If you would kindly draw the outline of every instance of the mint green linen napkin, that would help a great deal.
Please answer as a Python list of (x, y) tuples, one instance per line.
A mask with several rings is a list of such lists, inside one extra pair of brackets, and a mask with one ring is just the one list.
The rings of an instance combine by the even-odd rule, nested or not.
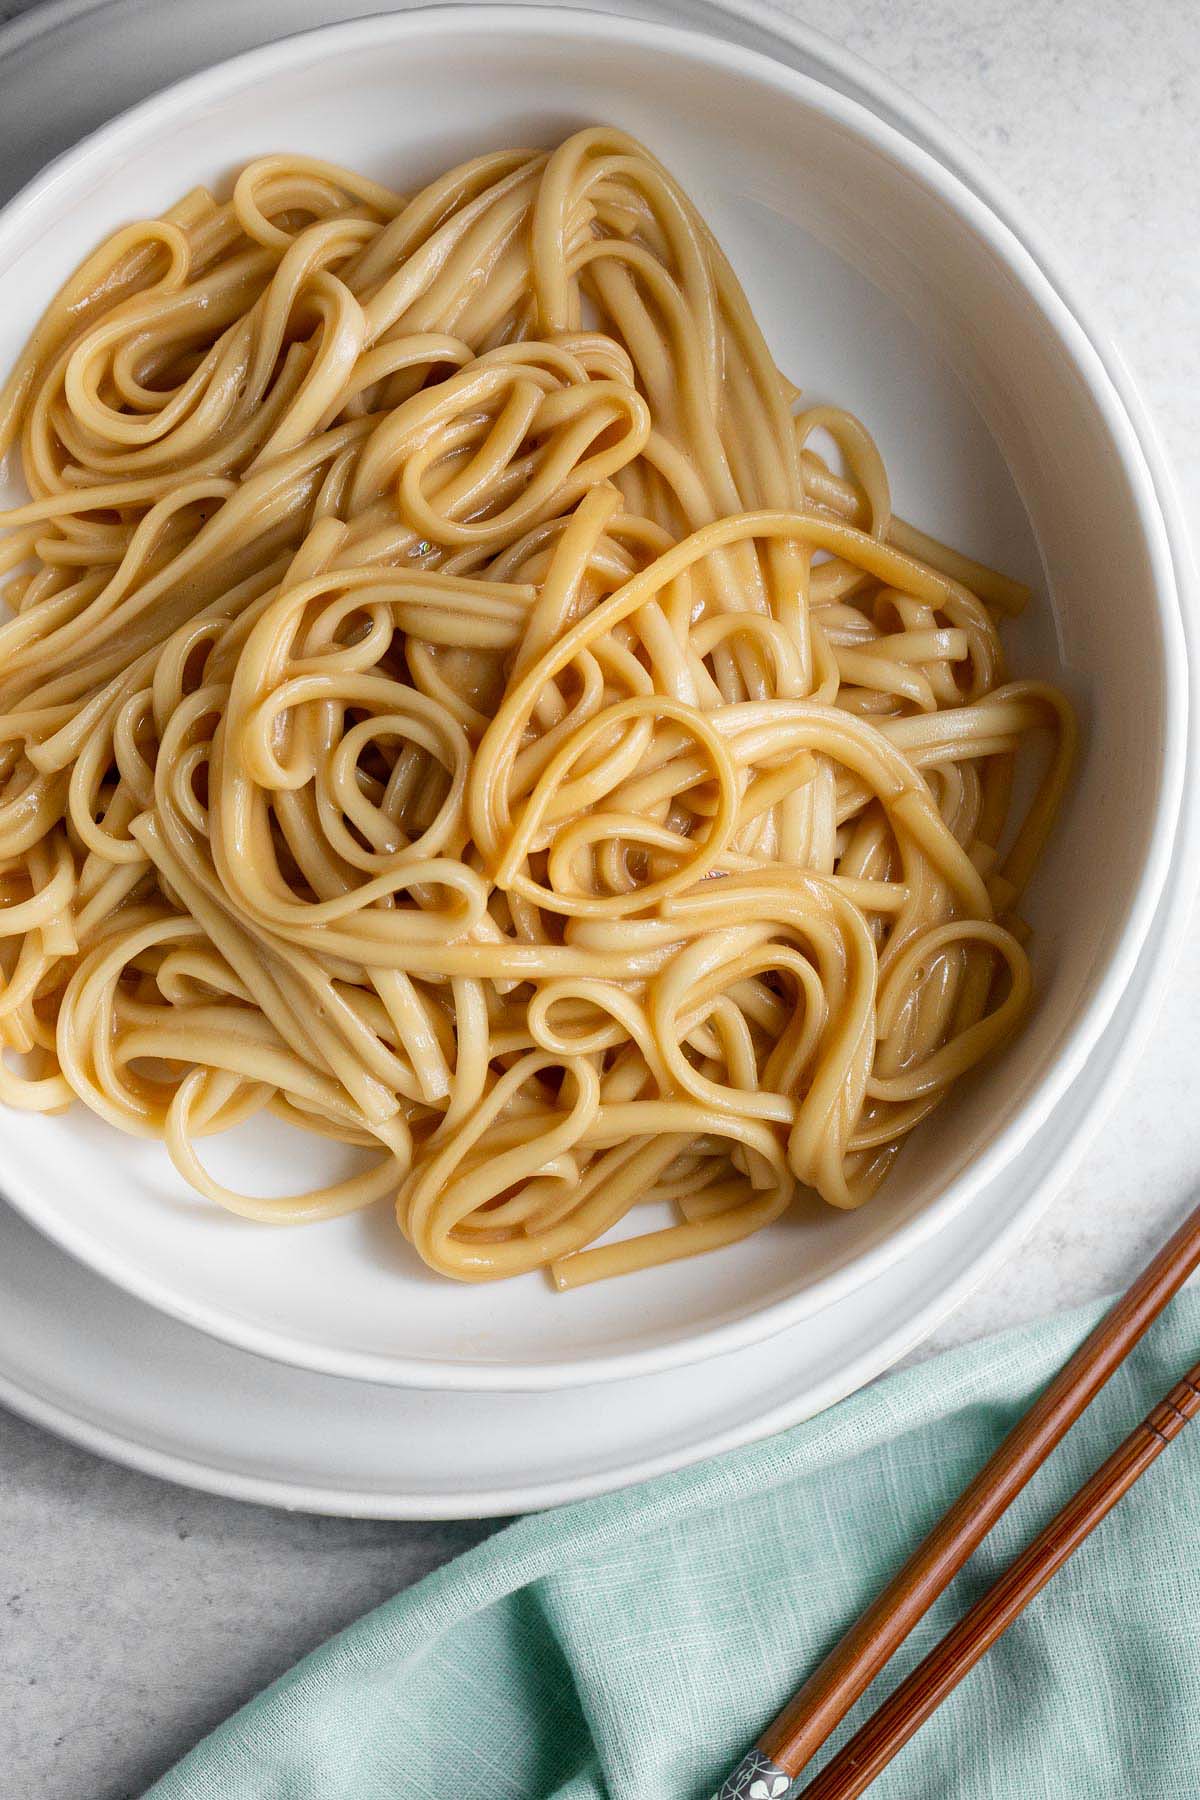
[[(778, 1438), (632, 1490), (519, 1521), (342, 1632), (221, 1727), (154, 1787), (151, 1800), (707, 1800), (756, 1733), (940, 1514), (1098, 1315), (1095, 1308), (1031, 1327), (897, 1374)], [(1200, 1794), (1200, 1423), (1181, 1436), (876, 1784), (879, 1800), (1180, 1800)], [(1177, 1299), (938, 1605), (836, 1741), (913, 1664), (1200, 1352), (1200, 1293)]]

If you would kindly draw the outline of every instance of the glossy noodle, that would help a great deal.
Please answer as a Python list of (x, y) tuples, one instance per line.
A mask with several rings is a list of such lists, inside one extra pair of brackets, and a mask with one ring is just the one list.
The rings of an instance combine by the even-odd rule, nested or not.
[[(0, 399), (0, 444), (17, 452), (30, 500), (1, 516), (0, 558), (12, 616), (0, 629), (0, 1098), (51, 1113), (78, 1099), (122, 1131), (157, 1139), (198, 1192), (256, 1221), (311, 1221), (386, 1201), (421, 1258), (446, 1275), (480, 1281), (546, 1266), (563, 1287), (729, 1244), (775, 1220), (802, 1195), (853, 1208), (873, 1194), (909, 1133), (1021, 1021), (1032, 987), (1018, 907), (1068, 780), (1074, 726), (1063, 696), (1041, 681), (1007, 681), (997, 624), (1027, 592), (894, 518), (881, 456), (855, 417), (805, 400), (777, 369), (732, 270), (686, 195), (638, 143), (599, 127), (553, 150), (486, 154), (406, 198), (338, 167), (292, 155), (252, 163), (224, 202), (196, 189), (160, 219), (121, 229), (70, 280), (42, 320)], [(203, 1140), (264, 1110), (353, 1148), (343, 1180), (284, 1199), (234, 1194), (205, 1170)], [(643, 1201), (670, 1202), (672, 1224), (611, 1234)]]

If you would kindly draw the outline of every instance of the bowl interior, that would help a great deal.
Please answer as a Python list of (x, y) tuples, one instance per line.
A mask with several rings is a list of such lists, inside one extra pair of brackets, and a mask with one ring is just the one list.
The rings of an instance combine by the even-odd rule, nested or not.
[[(640, 135), (689, 189), (733, 261), (780, 365), (813, 397), (849, 405), (878, 437), (902, 515), (1035, 585), (1036, 605), (1006, 633), (1013, 669), (1064, 683), (1084, 718), (1083, 765), (1028, 904), (1040, 997), (1022, 1038), (956, 1094), (914, 1138), (879, 1198), (854, 1216), (814, 1207), (726, 1252), (558, 1297), (541, 1278), (464, 1288), (425, 1272), (383, 1211), (293, 1231), (253, 1225), (220, 1213), (187, 1191), (159, 1147), (124, 1138), (79, 1108), (56, 1120), (6, 1112), (0, 1130), (0, 1186), (42, 1226), (104, 1272), (181, 1317), (274, 1355), (346, 1373), (459, 1385), (588, 1379), (697, 1355), (826, 1303), (952, 1211), (1037, 1122), (1084, 1052), (1136, 949), (1137, 917), (1149, 911), (1146, 866), (1162, 830), (1167, 680), (1161, 605), (1145, 507), (1102, 396), (1049, 310), (950, 184), (866, 114), (802, 78), (729, 46), (632, 22), (517, 10), (488, 13), (486, 57), (472, 49), (470, 17), (451, 10), (367, 21), (254, 54), (152, 102), (56, 166), (0, 223), (0, 365), (8, 367), (53, 288), (102, 234), (132, 217), (161, 210), (194, 183), (218, 183), (254, 154), (286, 148), (347, 163), (406, 190), (458, 159), (507, 143), (549, 143), (582, 124), (607, 119)], [(316, 1161), (336, 1164), (337, 1151), (258, 1122), (204, 1148), (216, 1173), (265, 1194), (312, 1184)]]

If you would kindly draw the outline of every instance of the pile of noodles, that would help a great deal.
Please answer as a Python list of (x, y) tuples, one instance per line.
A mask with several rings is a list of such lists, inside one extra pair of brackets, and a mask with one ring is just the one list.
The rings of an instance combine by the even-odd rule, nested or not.
[[(17, 447), (30, 501), (1, 516), (0, 563), (13, 616), (0, 629), (0, 1098), (51, 1113), (77, 1099), (126, 1132), (162, 1139), (176, 1167), (200, 1193), (259, 1221), (315, 1220), (388, 1198), (418, 1254), (446, 1275), (484, 1280), (547, 1265), (563, 1287), (728, 1243), (771, 1222), (805, 1191), (847, 1208), (871, 1195), (911, 1130), (1020, 1020), (1031, 990), (1017, 907), (1066, 783), (1074, 730), (1064, 698), (1040, 681), (1007, 682), (996, 623), (1026, 592), (893, 518), (882, 461), (865, 429), (844, 411), (809, 407), (776, 368), (731, 268), (686, 196), (637, 142), (600, 127), (547, 154), (522, 149), (479, 157), (407, 198), (341, 169), (294, 155), (255, 161), (224, 202), (196, 189), (162, 218), (120, 230), (69, 280), (0, 396), (0, 448)], [(284, 1200), (235, 1195), (206, 1173), (196, 1143), (263, 1110), (359, 1149), (346, 1179)], [(642, 1201), (672, 1202), (677, 1223), (596, 1244)], [(1032, 741), (1030, 801), (1009, 812), (1019, 751)]]

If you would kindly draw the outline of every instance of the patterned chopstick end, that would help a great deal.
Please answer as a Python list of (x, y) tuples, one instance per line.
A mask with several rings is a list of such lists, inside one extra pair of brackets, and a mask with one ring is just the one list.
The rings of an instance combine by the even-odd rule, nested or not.
[(717, 1792), (712, 1800), (782, 1800), (792, 1785), (791, 1777), (759, 1749), (755, 1747), (742, 1759)]

